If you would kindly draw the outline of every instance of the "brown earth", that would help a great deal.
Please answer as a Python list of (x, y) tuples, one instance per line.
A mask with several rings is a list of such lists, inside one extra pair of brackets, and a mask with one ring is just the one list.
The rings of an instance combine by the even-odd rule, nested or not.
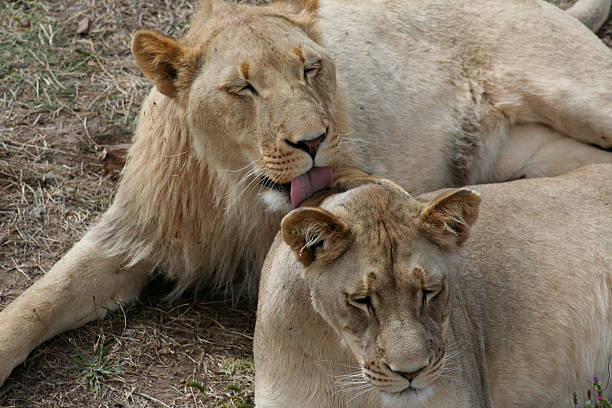
[[(130, 34), (138, 28), (154, 28), (171, 35), (181, 35), (196, 3), (191, 0), (42, 0), (24, 1), (4, 0), (0, 5), (0, 307), (9, 303), (54, 264), (110, 203), (118, 174), (104, 177), (99, 156), (103, 145), (129, 143), (139, 105), (150, 86), (136, 68), (129, 52)], [(203, 296), (187, 296), (172, 305), (162, 303), (159, 294), (154, 293), (110, 317), (57, 337), (33, 352), (27, 362), (18, 368), (0, 391), (0, 407), (251, 407), (253, 374), (251, 344), (255, 309), (249, 304), (235, 306)], [(598, 33), (608, 45), (612, 47), (612, 21)], [(560, 0), (564, 7), (572, 2)]]

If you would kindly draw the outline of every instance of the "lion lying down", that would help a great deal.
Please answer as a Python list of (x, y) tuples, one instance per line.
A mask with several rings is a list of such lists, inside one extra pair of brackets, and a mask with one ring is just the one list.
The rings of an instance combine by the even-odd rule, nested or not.
[(255, 341), (256, 403), (259, 408), (282, 407), (352, 408), (367, 407), (565, 407), (571, 403), (571, 393), (586, 388), (593, 374), (605, 379), (612, 354), (612, 234), (610, 229), (612, 202), (611, 164), (585, 167), (563, 176), (478, 186), (475, 191), (463, 188), (420, 196), (418, 201), (396, 186), (369, 184), (326, 198), (320, 208), (302, 207), (291, 212), (282, 220), (282, 229), (267, 257), (261, 279)]
[(140, 30), (133, 36), (132, 51), (140, 69), (156, 86), (142, 105), (133, 144), (113, 203), (96, 224), (50, 271), (0, 313), (0, 383), (42, 342), (66, 330), (83, 325), (137, 296), (155, 270), (177, 282), (175, 295), (197, 282), (208, 288), (227, 288), (236, 295), (255, 289), (263, 260), (275, 235), (282, 215), (317, 190), (330, 185), (338, 173), (351, 166), (389, 178), (413, 194), (461, 185), (558, 174), (589, 163), (612, 162), (612, 153), (595, 147), (612, 148), (612, 51), (574, 16), (596, 30), (608, 15), (611, 0), (582, 0), (567, 12), (540, 0), (320, 0), (283, 0), (261, 7), (204, 0), (184, 38), (172, 38), (151, 30)]

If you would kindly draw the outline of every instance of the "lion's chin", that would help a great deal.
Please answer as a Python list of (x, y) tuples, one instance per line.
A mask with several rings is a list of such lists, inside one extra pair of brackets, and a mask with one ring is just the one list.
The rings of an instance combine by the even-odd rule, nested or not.
[(290, 198), (288, 193), (278, 191), (273, 189), (269, 189), (259, 194), (259, 198), (262, 200), (266, 207), (266, 210), (271, 213), (279, 213), (286, 214), (292, 210), (292, 206)]
[(380, 392), (382, 402), (385, 407), (392, 408), (419, 406), (423, 405), (425, 402), (433, 393), (432, 386), (424, 389), (419, 389), (407, 388), (403, 391), (395, 393)]

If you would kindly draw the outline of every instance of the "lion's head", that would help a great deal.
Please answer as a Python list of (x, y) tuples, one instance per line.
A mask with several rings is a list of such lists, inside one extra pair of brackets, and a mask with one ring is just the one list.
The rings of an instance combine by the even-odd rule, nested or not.
[(447, 331), (452, 304), (453, 277), (457, 267), (457, 249), (467, 239), (470, 228), (477, 218), (480, 200), (478, 194), (466, 189), (453, 190), (440, 195), (427, 205), (419, 202), (400, 189), (391, 187), (384, 185), (370, 184), (327, 199), (321, 208), (299, 208), (289, 213), (282, 221), (282, 236), (304, 267), (304, 279), (310, 291), (313, 307), (337, 333), (355, 356), (367, 381), (379, 391), (388, 406), (401, 406), (410, 401), (421, 401), (428, 396), (438, 376), (443, 372), (449, 349)]
[(313, 193), (332, 184), (340, 136), (347, 133), (343, 110), (336, 86), (336, 77), (334, 64), (327, 52), (318, 42), (315, 28), (317, 1), (282, 1), (263, 7), (229, 4), (219, 1), (203, 0), (200, 10), (194, 17), (186, 38), (176, 39), (151, 30), (140, 30), (133, 37), (132, 50), (140, 69), (166, 97), (173, 99), (182, 112), (195, 153), (200, 160), (216, 171), (226, 171), (225, 184), (233, 183), (236, 194), (256, 185), (268, 201), (287, 209), (289, 198), (294, 206)]

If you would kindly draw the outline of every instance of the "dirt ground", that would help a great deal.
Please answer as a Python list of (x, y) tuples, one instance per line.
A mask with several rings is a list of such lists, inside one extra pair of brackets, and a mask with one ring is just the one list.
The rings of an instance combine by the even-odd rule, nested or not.
[[(171, 35), (181, 35), (196, 2), (192, 0), (43, 0), (24, 1), (4, 0), (0, 5), (0, 308), (4, 307), (50, 268), (110, 203), (117, 180), (116, 173), (103, 178), (99, 154), (105, 144), (129, 143), (140, 104), (150, 86), (136, 68), (129, 51), (130, 34), (139, 28), (154, 28)], [(253, 367), (251, 345), (254, 320), (254, 305), (232, 305), (205, 297), (188, 295), (174, 304), (160, 304), (160, 295), (154, 290), (139, 302), (111, 314), (109, 318), (59, 336), (34, 351), (26, 363), (19, 367), (0, 391), (0, 407), (244, 407), (253, 407)], [(612, 25), (610, 20), (598, 35), (612, 47)], [(560, 0), (564, 7), (572, 2)]]

